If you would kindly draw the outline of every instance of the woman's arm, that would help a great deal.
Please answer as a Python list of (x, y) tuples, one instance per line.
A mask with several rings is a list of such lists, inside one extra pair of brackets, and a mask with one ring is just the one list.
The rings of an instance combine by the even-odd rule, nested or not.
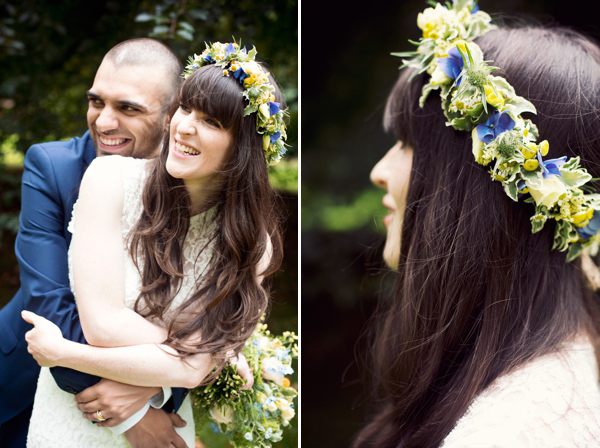
[(28, 322), (34, 325), (33, 329), (26, 333), (25, 337), (28, 343), (28, 350), (40, 365), (46, 367), (53, 367), (58, 365), (124, 383), (142, 386), (164, 386), (194, 388), (210, 373), (215, 365), (211, 354), (199, 354), (183, 358), (176, 356), (175, 350), (168, 346), (160, 344), (150, 344), (111, 348), (95, 347), (77, 343), (64, 339), (60, 330), (56, 325), (44, 318), (24, 310), (21, 315)]
[(73, 270), (76, 300), (84, 335), (91, 345), (105, 347), (114, 347), (161, 342), (166, 339), (167, 333), (165, 329), (152, 323), (125, 306), (125, 255), (121, 230), (121, 221), (124, 198), (123, 185), (119, 164), (122, 160), (109, 156), (94, 160), (86, 172), (81, 184), (79, 197), (75, 212), (75, 230), (73, 238)]

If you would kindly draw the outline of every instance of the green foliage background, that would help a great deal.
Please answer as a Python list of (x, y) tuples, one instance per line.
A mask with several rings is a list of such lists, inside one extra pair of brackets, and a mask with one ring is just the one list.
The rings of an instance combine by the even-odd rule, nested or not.
[[(287, 210), (285, 242), (286, 257), (282, 271), (274, 280), (273, 291), (274, 304), (268, 324), (273, 332), (278, 333), (287, 330), (297, 331), (297, 275), (298, 89), (298, 0), (126, 0), (49, 2), (40, 0), (0, 2), (0, 307), (9, 301), (19, 285), (18, 270), (13, 252), (14, 237), (18, 228), (18, 214), (20, 207), (20, 182), (23, 154), (34, 143), (63, 139), (81, 135), (86, 131), (87, 90), (91, 87), (95, 73), (105, 53), (118, 42), (135, 37), (151, 37), (161, 40), (171, 47), (185, 64), (189, 55), (203, 51), (205, 41), (231, 41), (232, 36), (250, 48), (253, 44), (258, 50), (257, 59), (269, 66), (279, 83), (290, 111), (290, 123), (288, 127), (288, 154), (285, 160), (270, 172), (273, 185), (280, 191)], [(281, 446), (289, 447), (297, 445), (297, 433), (289, 435)], [(208, 446), (225, 446), (210, 434), (204, 441)]]

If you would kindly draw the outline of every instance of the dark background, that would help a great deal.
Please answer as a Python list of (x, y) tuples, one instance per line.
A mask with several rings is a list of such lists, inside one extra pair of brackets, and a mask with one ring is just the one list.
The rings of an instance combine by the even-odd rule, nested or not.
[[(390, 56), (391, 52), (413, 50), (407, 39), (416, 40), (422, 35), (416, 24), (417, 14), (428, 6), (425, 1), (392, 2), (380, 0), (356, 3), (318, 0), (303, 0), (302, 5), (302, 179), (302, 236), (301, 254), (303, 331), (302, 336), (302, 384), (302, 443), (308, 447), (346, 447), (364, 422), (370, 396), (360, 379), (364, 366), (361, 360), (366, 344), (357, 342), (379, 296), (387, 297), (392, 289), (393, 277), (379, 262), (385, 235), (381, 221), (386, 212), (380, 202), (384, 192), (371, 186), (368, 179), (370, 170), (394, 143), (394, 138), (383, 133), (381, 122), (386, 98), (398, 75), (400, 59)], [(600, 34), (600, 16), (596, 2), (481, 0), (478, 5), (495, 19), (513, 23), (558, 23), (571, 26), (598, 38)], [(545, 51), (541, 46), (530, 51)]]
[[(20, 207), (20, 183), (23, 153), (34, 143), (63, 139), (81, 135), (87, 130), (86, 113), (88, 102), (85, 93), (92, 85), (94, 76), (104, 54), (117, 43), (133, 37), (155, 37), (170, 46), (185, 64), (189, 55), (203, 52), (205, 41), (230, 42), (233, 36), (250, 50), (254, 44), (258, 51), (257, 59), (269, 66), (281, 87), (291, 115), (288, 130), (288, 154), (272, 173), (272, 178), (282, 196), (286, 216), (285, 229), (285, 258), (281, 271), (275, 276), (272, 290), (273, 306), (268, 322), (271, 332), (278, 334), (285, 330), (298, 331), (298, 199), (297, 191), (298, 85), (298, 0), (111, 0), (103, 1), (71, 0), (66, 2), (34, 0), (0, 1), (0, 308), (11, 299), (19, 286), (19, 271), (13, 251)], [(297, 430), (286, 431), (285, 441), (276, 446), (297, 446)], [(209, 447), (224, 446), (223, 441), (211, 438), (206, 442)], [(296, 385), (299, 378), (295, 374), (292, 380)]]

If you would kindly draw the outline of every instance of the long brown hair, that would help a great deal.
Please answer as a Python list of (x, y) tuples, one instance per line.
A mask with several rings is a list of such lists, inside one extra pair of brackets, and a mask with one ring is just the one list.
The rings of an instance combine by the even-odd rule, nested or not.
[[(261, 136), (256, 131), (255, 113), (243, 117), (244, 101), (240, 84), (232, 77), (225, 77), (221, 68), (211, 65), (201, 68), (185, 80), (180, 91), (179, 102), (186, 107), (201, 111), (217, 120), (226, 129), (231, 129), (235, 135), (234, 148), (222, 171), (224, 180), (220, 190), (214, 192), (215, 214), (212, 222), (205, 224), (215, 228), (210, 238), (215, 247), (209, 255), (210, 263), (205, 277), (196, 279), (197, 289), (167, 320), (168, 336), (167, 343), (185, 355), (197, 353), (212, 353), (220, 370), (229, 352), (239, 352), (270, 304), (266, 289), (256, 280), (258, 275), (268, 276), (279, 268), (282, 257), (282, 245), (280, 229), (280, 215), (277, 197), (269, 183)], [(190, 204), (188, 193), (182, 180), (172, 177), (165, 168), (169, 149), (167, 140), (159, 157), (154, 161), (143, 191), (144, 212), (130, 234), (130, 252), (135, 261), (139, 254), (144, 266), (137, 266), (142, 275), (143, 288), (136, 302), (136, 310), (146, 317), (165, 318), (165, 313), (180, 287), (183, 275), (182, 256), (182, 244), (189, 228)], [(271, 252), (270, 260), (263, 272), (257, 272), (259, 264), (267, 252)], [(192, 344), (185, 339), (200, 329), (202, 337), (200, 342)], [(276, 97), (281, 102), (281, 95), (277, 88)]]
[[(408, 82), (411, 70), (403, 71), (388, 99), (384, 126), (415, 151), (401, 234), (401, 246), (394, 299), (383, 304), (375, 318), (372, 357), (376, 396), (373, 420), (356, 436), (353, 447), (438, 447), (474, 399), (498, 377), (543, 354), (561, 349), (560, 344), (585, 331), (596, 341), (600, 320), (598, 300), (586, 286), (578, 261), (566, 264), (565, 253), (551, 251), (554, 228), (549, 224), (539, 233), (531, 234), (532, 204), (510, 201), (497, 182), (491, 182), (487, 170), (474, 162), (469, 134), (446, 127), (438, 95), (431, 95), (422, 110), (417, 102), (427, 77), (423, 74)], [(543, 137), (550, 142), (550, 157), (580, 156), (583, 164), (595, 178), (600, 176), (600, 50), (592, 41), (576, 32), (561, 27), (547, 28), (497, 29), (477, 39), (486, 59), (502, 69), (494, 73), (506, 78), (518, 94), (530, 100), (539, 112), (533, 119)]]

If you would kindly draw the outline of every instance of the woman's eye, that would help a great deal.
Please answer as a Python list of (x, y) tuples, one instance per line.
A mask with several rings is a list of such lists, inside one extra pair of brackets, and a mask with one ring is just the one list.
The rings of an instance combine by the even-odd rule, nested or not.
[(179, 104), (179, 108), (185, 112), (187, 113), (191, 113), (191, 109), (188, 107), (182, 104)]
[(211, 118), (207, 118), (206, 121), (210, 126), (215, 126), (213, 127), (221, 128), (221, 124), (216, 120)]

